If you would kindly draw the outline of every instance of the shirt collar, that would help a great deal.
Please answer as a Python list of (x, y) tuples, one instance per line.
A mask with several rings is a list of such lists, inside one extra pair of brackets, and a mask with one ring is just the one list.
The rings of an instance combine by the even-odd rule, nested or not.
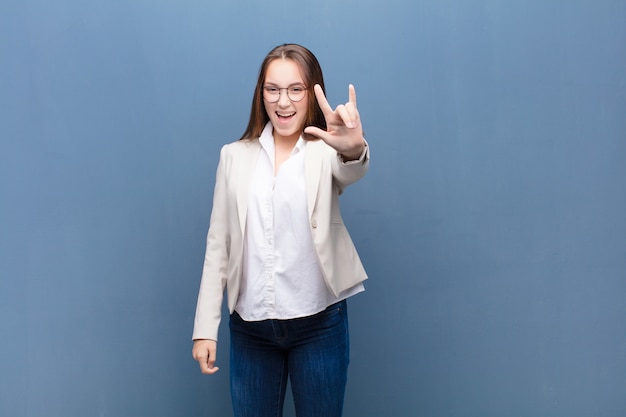
[[(259, 141), (262, 147), (269, 154), (273, 161), (274, 149), (273, 127), (271, 122), (267, 122), (259, 138)], [(292, 154), (299, 153), (304, 151), (306, 146), (306, 141), (302, 138), (301, 134), (293, 149)]]

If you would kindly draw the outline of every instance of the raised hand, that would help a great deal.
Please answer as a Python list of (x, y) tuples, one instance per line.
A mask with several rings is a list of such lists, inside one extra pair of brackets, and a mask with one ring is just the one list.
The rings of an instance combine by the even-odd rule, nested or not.
[(320, 85), (316, 84), (314, 88), (317, 101), (324, 115), (327, 127), (326, 131), (316, 127), (310, 126), (304, 129), (305, 133), (318, 137), (332, 147), (343, 156), (344, 160), (349, 160), (358, 159), (362, 152), (365, 146), (362, 127), (359, 114), (356, 103), (356, 93), (353, 85), (349, 84), (349, 101), (345, 104), (339, 104), (334, 111), (329, 104)]

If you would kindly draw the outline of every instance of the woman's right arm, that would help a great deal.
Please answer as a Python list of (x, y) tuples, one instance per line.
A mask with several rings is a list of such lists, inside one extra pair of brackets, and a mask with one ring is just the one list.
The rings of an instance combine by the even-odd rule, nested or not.
[(226, 286), (229, 250), (228, 212), (226, 166), (226, 152), (224, 146), (220, 154), (220, 159), (216, 173), (216, 178), (211, 215), (201, 282), (197, 304), (193, 335), (194, 344), (192, 352), (193, 357), (198, 361), (202, 372), (210, 374), (219, 370), (215, 365), (217, 339), (222, 307), (224, 290)]

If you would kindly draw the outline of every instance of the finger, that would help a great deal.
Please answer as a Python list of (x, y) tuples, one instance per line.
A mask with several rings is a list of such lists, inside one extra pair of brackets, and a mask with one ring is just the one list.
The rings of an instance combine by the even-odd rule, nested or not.
[(196, 359), (198, 362), (200, 369), (202, 373), (206, 373), (209, 371), (208, 362), (208, 356), (204, 356), (200, 355), (201, 356), (196, 357)]
[(209, 375), (214, 374), (219, 371), (219, 367), (214, 366), (212, 367), (208, 367), (200, 371), (204, 374), (208, 374)]
[(356, 94), (355, 88), (353, 84), (349, 84), (349, 103), (353, 103), (352, 104), (356, 109), (357, 105)]
[(350, 115), (351, 119), (358, 123), (360, 116), (358, 111), (356, 107), (350, 102), (349, 102), (344, 105), (346, 109)]
[(216, 354), (216, 347), (214, 346), (209, 346), (208, 351), (208, 359), (207, 363), (209, 368), (214, 368), (214, 367), (216, 360), (217, 355)]
[(201, 373), (209, 375), (214, 374), (219, 371), (219, 367), (214, 367), (216, 366), (210, 367), (209, 367), (205, 364), (203, 367), (201, 364)]
[(215, 357), (216, 356), (212, 355), (210, 356), (201, 358), (198, 360), (200, 367), (201, 372), (204, 374), (213, 374), (215, 373), (220, 369), (214, 365), (215, 363)]
[(325, 116), (329, 115), (333, 113), (333, 111), (324, 94), (323, 90), (319, 84), (315, 84), (314, 89), (315, 95), (319, 106)]
[(339, 116), (343, 122), (345, 126), (351, 129), (355, 128), (357, 125), (356, 121), (354, 117), (354, 114), (351, 114), (349, 110), (343, 105), (339, 105), (336, 110), (336, 112)]
[(326, 136), (327, 136), (327, 132), (322, 129), (319, 128), (314, 126), (309, 126), (304, 129), (304, 133), (310, 135), (314, 136), (316, 138), (320, 139), (325, 140)]

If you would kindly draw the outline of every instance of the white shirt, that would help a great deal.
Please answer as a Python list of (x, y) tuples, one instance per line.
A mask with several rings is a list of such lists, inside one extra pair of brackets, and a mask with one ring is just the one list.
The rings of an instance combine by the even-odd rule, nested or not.
[(308, 217), (304, 163), (307, 142), (300, 137), (290, 156), (280, 167), (275, 176), (274, 159), (275, 151), (272, 125), (268, 122), (259, 139), (262, 149), (258, 158), (250, 186), (244, 249), (244, 266), (243, 279), (237, 304), (235, 309), (245, 321), (272, 319), (291, 319), (316, 314), (335, 302), (340, 301), (364, 290), (363, 284), (359, 284), (343, 292), (336, 298), (326, 287), (313, 242)]

